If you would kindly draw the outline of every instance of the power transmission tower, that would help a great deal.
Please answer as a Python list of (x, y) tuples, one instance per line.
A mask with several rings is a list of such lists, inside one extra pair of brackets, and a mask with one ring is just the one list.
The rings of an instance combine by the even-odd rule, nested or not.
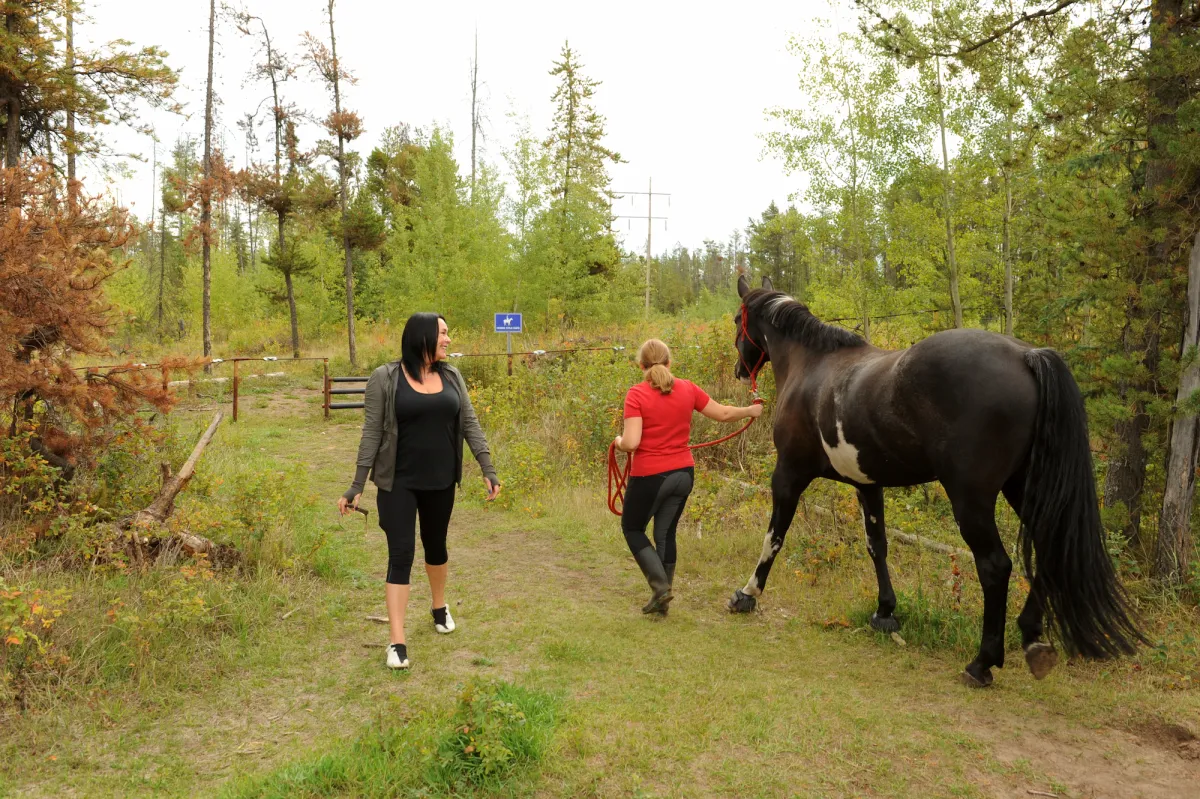
[(650, 177), (647, 192), (634, 191), (624, 192), (614, 192), (619, 196), (647, 196), (647, 213), (644, 217), (632, 215), (615, 215), (615, 218), (638, 219), (644, 218), (647, 222), (647, 232), (645, 278), (645, 315), (648, 319), (650, 308), (650, 295), (651, 285), (650, 274), (652, 235), (653, 220), (664, 220), (664, 230), (668, 216), (653, 216), (653, 196), (664, 196), (668, 198), (668, 209), (670, 205), (670, 193), (653, 192), (652, 179)]

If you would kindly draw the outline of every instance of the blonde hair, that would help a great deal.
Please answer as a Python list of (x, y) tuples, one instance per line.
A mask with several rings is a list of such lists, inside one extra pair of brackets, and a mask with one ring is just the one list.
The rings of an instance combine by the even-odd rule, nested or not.
[(646, 372), (646, 377), (649, 383), (663, 394), (670, 394), (673, 388), (674, 378), (669, 368), (670, 362), (670, 351), (665, 343), (657, 339), (650, 339), (643, 343), (639, 349), (637, 358), (639, 364)]

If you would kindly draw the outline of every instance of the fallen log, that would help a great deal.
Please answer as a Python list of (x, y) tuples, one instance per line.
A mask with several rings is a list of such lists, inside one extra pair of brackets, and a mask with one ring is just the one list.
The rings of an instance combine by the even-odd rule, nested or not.
[(118, 523), (121, 529), (150, 526), (163, 523), (173, 511), (175, 498), (186, 486), (194, 474), (196, 465), (204, 450), (211, 441), (223, 416), (222, 412), (218, 411), (210, 424), (195, 446), (191, 454), (178, 473), (171, 477), (168, 465), (162, 463), (163, 485), (156, 499), (146, 508)]
[[(212, 439), (223, 417), (223, 413), (218, 411), (178, 473), (171, 475), (169, 464), (161, 463), (162, 488), (153, 502), (142, 510), (115, 523), (117, 529), (129, 535), (135, 560), (139, 562), (144, 558), (142, 547), (149, 542), (149, 537), (138, 533), (163, 525), (173, 511), (175, 499), (191, 480), (198, 462), (205, 449)], [(209, 539), (181, 531), (175, 537), (183, 551), (192, 556), (199, 554), (211, 555), (217, 551), (217, 545)]]

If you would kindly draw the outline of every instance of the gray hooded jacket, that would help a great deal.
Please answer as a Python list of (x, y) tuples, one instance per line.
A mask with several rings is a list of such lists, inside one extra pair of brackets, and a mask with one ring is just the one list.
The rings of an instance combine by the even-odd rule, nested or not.
[[(354, 482), (343, 496), (349, 501), (362, 492), (368, 475), (380, 490), (390, 491), (393, 487), (398, 441), (398, 427), (394, 403), (400, 362), (394, 361), (378, 367), (370, 376), (365, 391), (365, 414), (361, 440), (358, 452)], [(447, 387), (457, 391), (460, 399), (460, 410), (456, 425), (456, 482), (461, 486), (463, 459), (463, 444), (465, 440), (479, 464), (484, 476), (495, 485), (499, 480), (492, 463), (488, 444), (473, 408), (463, 378), (456, 368), (444, 362), (442, 368)]]

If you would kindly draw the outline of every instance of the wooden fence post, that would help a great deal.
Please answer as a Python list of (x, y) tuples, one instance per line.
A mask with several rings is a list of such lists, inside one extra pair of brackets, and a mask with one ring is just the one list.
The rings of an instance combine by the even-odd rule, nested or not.
[(239, 363), (237, 359), (233, 360), (233, 377), (232, 400), (232, 418), (235, 423), (238, 419), (239, 387)]
[(329, 371), (328, 358), (323, 358), (323, 397), (324, 417), (327, 421), (330, 417), (331, 390)]

